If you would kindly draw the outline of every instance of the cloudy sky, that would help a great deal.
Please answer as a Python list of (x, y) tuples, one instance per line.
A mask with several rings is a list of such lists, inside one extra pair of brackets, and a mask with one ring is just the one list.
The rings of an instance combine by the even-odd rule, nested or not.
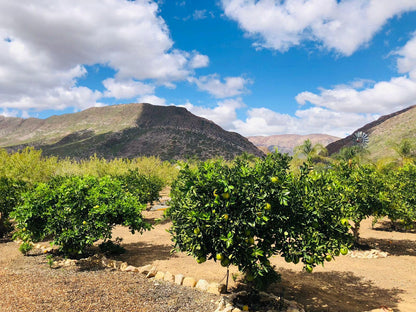
[(7, 116), (45, 118), (52, 115), (76, 112), (91, 107), (137, 102), (183, 106), (195, 114), (212, 120), (224, 128), (247, 136), (254, 135), (326, 133), (342, 137), (382, 115), (416, 104), (416, 0), (158, 0), (35, 0), (0, 0), (0, 114)]

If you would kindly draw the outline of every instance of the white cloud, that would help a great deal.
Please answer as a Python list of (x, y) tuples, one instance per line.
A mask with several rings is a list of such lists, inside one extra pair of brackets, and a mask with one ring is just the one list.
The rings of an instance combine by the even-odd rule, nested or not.
[(307, 91), (299, 94), (296, 97), (297, 102), (301, 104), (308, 102), (318, 106), (324, 107), (341, 112), (374, 113), (387, 113), (399, 110), (415, 104), (416, 100), (416, 81), (412, 80), (405, 76), (393, 78), (389, 81), (378, 82), (371, 87), (360, 91), (352, 87), (343, 86), (332, 89), (322, 89), (319, 95)]
[(300, 93), (296, 97), (297, 102), (302, 105), (308, 102), (314, 105), (327, 108), (337, 112), (373, 113), (384, 114), (399, 110), (415, 104), (416, 100), (416, 34), (399, 50), (394, 53), (400, 56), (397, 61), (398, 71), (406, 75), (391, 78), (389, 81), (372, 82), (367, 80), (358, 80), (349, 85), (341, 85), (337, 86), (332, 89), (321, 89), (319, 95), (308, 91)]
[(91, 90), (91, 89), (84, 87), (73, 87), (69, 88), (59, 87), (46, 90), (44, 94), (39, 94), (35, 96), (23, 96), (18, 99), (11, 101), (5, 101), (1, 103), (1, 107), (23, 110), (29, 110), (40, 111), (49, 109), (62, 110), (73, 107), (75, 111), (92, 107), (105, 106), (98, 101), (102, 96), (101, 92)]
[(146, 84), (139, 81), (130, 80), (124, 81), (118, 81), (113, 78), (109, 78), (105, 80), (104, 79), (103, 84), (107, 90), (105, 93), (105, 97), (113, 97), (117, 99), (130, 98), (135, 97), (141, 95), (150, 94), (154, 94), (155, 87), (151, 85)]
[(231, 130), (233, 126), (233, 122), (237, 119), (237, 115), (236, 110), (245, 106), (241, 98), (234, 99), (227, 99), (218, 102), (214, 108), (210, 108), (195, 106), (189, 102), (183, 105), (179, 105), (184, 107), (194, 114), (198, 116), (203, 117), (214, 122), (222, 127), (227, 130)]
[(242, 94), (246, 92), (246, 85), (252, 83), (251, 79), (246, 79), (242, 77), (225, 77), (223, 83), (217, 74), (213, 74), (206, 76), (202, 76), (198, 78), (192, 77), (188, 78), (188, 81), (197, 85), (200, 90), (205, 91), (217, 98), (227, 98), (237, 96)]
[(404, 47), (398, 50), (395, 54), (399, 55), (397, 62), (398, 69), (400, 73), (410, 73), (414, 80), (416, 80), (416, 32), (414, 33), (413, 34), (413, 38), (408, 41)]
[(199, 20), (207, 18), (207, 10), (205, 9), (201, 10), (195, 10), (193, 13), (193, 19), (195, 20)]
[(141, 89), (152, 88), (137, 81), (153, 79), (157, 83), (172, 85), (173, 81), (183, 80), (193, 73), (193, 69), (208, 65), (208, 58), (195, 52), (190, 53), (175, 49), (167, 27), (164, 21), (158, 14), (157, 2), (141, 0), (134, 1), (116, 0), (53, 0), (41, 0), (35, 1), (23, 0), (21, 1), (0, 1), (0, 107), (55, 109), (72, 106), (76, 109), (87, 106), (100, 104), (90, 102), (98, 97), (99, 93), (77, 87), (77, 79), (88, 74), (85, 66), (98, 64), (108, 66), (116, 72), (114, 80), (106, 82), (110, 89), (106, 94), (117, 98), (130, 95), (136, 96), (146, 92)]
[(386, 23), (388, 19), (407, 11), (416, 10), (416, 2), (412, 0), (340, 0), (294, 0), (290, 1), (252, 0), (222, 0), (223, 9), (226, 15), (237, 22), (246, 33), (256, 39), (255, 45), (260, 47), (278, 50), (283, 52), (294, 46), (308, 40), (316, 41), (329, 49), (333, 49), (344, 55), (350, 55), (363, 45), (369, 42), (377, 31)]
[(145, 95), (137, 99), (137, 102), (140, 103), (147, 103), (155, 105), (166, 105), (166, 100), (155, 95)]
[(292, 116), (275, 112), (269, 109), (265, 108), (252, 109), (248, 111), (248, 118), (244, 121), (236, 119), (233, 123), (233, 130), (245, 136), (285, 134), (301, 134), (324, 133), (336, 136), (343, 137), (349, 134), (356, 129), (376, 119), (379, 115), (364, 115), (352, 113), (341, 113), (317, 107), (304, 110), (297, 110), (296, 116)]
[(241, 98), (218, 101), (215, 107), (211, 108), (198, 106), (188, 102), (183, 105), (178, 105), (186, 108), (195, 115), (211, 120), (225, 129), (229, 131), (234, 131), (246, 136), (288, 134), (300, 134), (323, 133), (341, 137), (348, 135), (358, 128), (378, 118), (378, 114), (364, 114), (335, 112), (328, 109), (317, 107), (296, 111), (295, 116), (276, 112), (267, 108), (256, 108), (248, 110), (246, 119), (238, 119), (237, 110), (246, 107)]
[(207, 67), (209, 63), (209, 57), (205, 55), (202, 55), (198, 53), (196, 53), (192, 58), (190, 62), (191, 67), (195, 69), (198, 68), (200, 68)]

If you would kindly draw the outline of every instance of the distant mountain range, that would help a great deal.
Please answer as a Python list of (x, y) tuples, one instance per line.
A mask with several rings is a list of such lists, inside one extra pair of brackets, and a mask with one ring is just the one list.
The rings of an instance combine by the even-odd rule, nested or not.
[(269, 152), (273, 151), (277, 148), (279, 152), (283, 153), (287, 153), (292, 156), (294, 148), (304, 143), (308, 139), (314, 144), (321, 144), (325, 146), (331, 143), (340, 139), (339, 137), (332, 136), (324, 134), (297, 135), (295, 134), (287, 134), (285, 135), (259, 136), (254, 136), (248, 137), (249, 141), (265, 152)]
[[(215, 157), (230, 159), (245, 152), (257, 156), (276, 149), (283, 153), (293, 154), (293, 149), (308, 139), (314, 144), (319, 143), (327, 147), (329, 154), (337, 153), (341, 148), (355, 144), (353, 134), (343, 139), (324, 134), (296, 135), (253, 136), (246, 138), (236, 133), (226, 131), (211, 121), (194, 115), (184, 108), (172, 106), (158, 106), (142, 103), (135, 103), (87, 109), (81, 112), (56, 116), (45, 119), (30, 118), (26, 119), (0, 116), (0, 147), (13, 151), (29, 146), (42, 149), (45, 155), (83, 159), (95, 155), (109, 159), (116, 158), (132, 158), (142, 156), (157, 156), (164, 160), (195, 158), (204, 160)], [(354, 132), (362, 131), (368, 135), (369, 139), (367, 147), (373, 160), (388, 157), (397, 157), (394, 147), (406, 138), (416, 140), (416, 106), (412, 106), (400, 111), (381, 117), (377, 120), (366, 125)]]
[(333, 154), (339, 152), (344, 147), (352, 146), (355, 144), (354, 133), (361, 131), (368, 135), (369, 142), (368, 142), (367, 147), (370, 159), (377, 161), (378, 159), (390, 157), (397, 158), (398, 156), (394, 149), (400, 143), (402, 139), (410, 139), (416, 142), (416, 105), (414, 105), (402, 110), (381, 117), (375, 121), (367, 124), (355, 131), (349, 136), (331, 143), (327, 147), (328, 153)]
[(249, 140), (236, 133), (226, 131), (211, 121), (194, 115), (184, 108), (172, 106), (159, 106), (143, 104), (128, 104), (91, 108), (77, 113), (55, 116), (45, 119), (30, 118), (26, 119), (0, 116), (0, 146), (10, 151), (14, 151), (30, 145), (42, 149), (45, 155), (53, 155), (61, 157), (72, 157), (76, 159), (87, 158), (95, 154), (108, 159), (117, 158), (132, 158), (140, 156), (158, 156), (163, 160), (169, 160), (193, 158), (206, 159), (219, 156), (230, 159), (245, 152), (259, 156), (264, 155)]

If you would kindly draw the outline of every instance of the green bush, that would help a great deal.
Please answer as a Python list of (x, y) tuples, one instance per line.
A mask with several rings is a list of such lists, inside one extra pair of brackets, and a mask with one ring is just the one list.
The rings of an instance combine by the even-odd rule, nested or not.
[(12, 225), (9, 219), (9, 213), (13, 210), (15, 206), (19, 204), (21, 199), (21, 193), (27, 189), (27, 184), (23, 181), (5, 177), (0, 177), (0, 237), (2, 237), (8, 233), (13, 229)]
[[(171, 218), (173, 224), (170, 230), (175, 245), (179, 250), (187, 252), (195, 257), (199, 263), (212, 259), (220, 261), (222, 266), (235, 265), (244, 273), (248, 282), (253, 282), (256, 287), (264, 288), (279, 276), (270, 265), (268, 258), (275, 254), (279, 254), (289, 261), (297, 262), (302, 259), (308, 272), (317, 264), (322, 263), (332, 257), (349, 242), (348, 226), (343, 225), (341, 210), (337, 201), (338, 197), (337, 186), (332, 191), (328, 186), (327, 175), (311, 173), (305, 169), (300, 176), (294, 177), (289, 171), (290, 156), (273, 153), (252, 165), (243, 159), (237, 159), (228, 166), (219, 160), (201, 163), (195, 168), (185, 166), (172, 186), (170, 207), (167, 211), (167, 216)], [(320, 191), (323, 186), (328, 191)]]
[(139, 203), (136, 197), (124, 190), (121, 182), (108, 176), (100, 178), (88, 176), (81, 177), (74, 176), (72, 177), (58, 177), (47, 183), (40, 183), (31, 191), (24, 194), (22, 204), (16, 208), (12, 215), (15, 219), (19, 230), (16, 236), (22, 238), (24, 242), (39, 241), (47, 237), (53, 238), (53, 243), (60, 246), (60, 250), (66, 255), (73, 255), (85, 253), (86, 249), (99, 239), (106, 240), (111, 239), (112, 228), (116, 225), (128, 226), (132, 232), (150, 229), (150, 225), (144, 222), (141, 213), (144, 206)]
[(394, 222), (402, 223), (406, 228), (412, 227), (414, 222), (416, 221), (416, 164), (412, 163), (408, 163), (397, 170), (391, 171), (386, 177), (390, 190), (389, 195), (390, 193), (391, 206), (383, 213), (386, 215)]
[(144, 204), (151, 203), (159, 198), (159, 194), (163, 187), (164, 183), (160, 178), (156, 176), (146, 175), (140, 174), (138, 169), (134, 170), (129, 170), (127, 174), (121, 175), (116, 176), (117, 179), (121, 181), (124, 189), (132, 194), (138, 198), (139, 202)]
[(389, 209), (391, 202), (389, 198), (389, 193), (384, 176), (371, 165), (359, 165), (351, 161), (339, 163), (331, 170), (333, 177), (341, 187), (340, 191), (341, 201), (345, 203), (343, 210), (345, 217), (351, 220), (354, 224), (352, 228), (356, 243), (359, 243), (359, 234), (360, 224), (362, 220), (370, 216), (381, 216)]

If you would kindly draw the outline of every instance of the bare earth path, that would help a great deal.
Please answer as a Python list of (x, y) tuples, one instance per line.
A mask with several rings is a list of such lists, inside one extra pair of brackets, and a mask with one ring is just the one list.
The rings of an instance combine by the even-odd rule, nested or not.
[[(0, 311), (205, 311), (215, 311), (215, 305), (211, 302), (219, 297), (183, 287), (146, 280), (138, 274), (105, 270), (91, 271), (52, 270), (48, 268), (45, 256), (25, 257), (20, 255), (14, 242), (0, 242)], [(307, 311), (367, 311), (385, 306), (396, 311), (411, 312), (416, 310), (416, 234), (371, 229), (371, 219), (362, 223), (362, 240), (380, 250), (390, 253), (386, 258), (367, 259), (342, 256), (309, 274), (302, 271), (302, 265), (287, 264), (282, 257), (273, 257), (271, 261), (282, 276), (282, 282), (269, 290), (288, 299), (293, 299), (303, 304)], [(160, 270), (215, 282), (224, 281), (225, 269), (213, 261), (199, 264), (192, 258), (184, 254), (171, 254), (171, 240), (168, 232), (169, 223), (162, 223), (142, 235), (131, 235), (126, 228), (116, 228), (113, 237), (122, 237), (127, 253), (115, 258), (136, 266), (153, 264)], [(162, 217), (161, 211), (144, 213), (151, 220)], [(231, 272), (238, 274), (236, 269), (232, 267)], [(238, 285), (231, 280), (231, 287)], [(380, 223), (375, 227), (382, 228)]]

